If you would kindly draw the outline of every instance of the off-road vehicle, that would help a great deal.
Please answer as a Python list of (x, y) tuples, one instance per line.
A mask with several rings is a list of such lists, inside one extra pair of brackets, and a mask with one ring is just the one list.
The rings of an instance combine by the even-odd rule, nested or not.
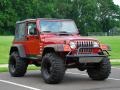
[(22, 21), (20, 21), (16, 22), (16, 27), (14, 40), (10, 50), (9, 65), (9, 71), (12, 77), (20, 77), (25, 75), (28, 65), (33, 64), (41, 67), (41, 74), (43, 78), (46, 83), (53, 84), (61, 82), (64, 76), (66, 69), (71, 68), (77, 68), (81, 71), (82, 71), (86, 70), (90, 78), (94, 80), (103, 80), (107, 79), (109, 75), (111, 70), (111, 66), (110, 61), (108, 57), (109, 55), (108, 51), (109, 49), (108, 45), (101, 44), (98, 40), (91, 38), (80, 36), (77, 28), (73, 20), (67, 19), (54, 19), (39, 18), (35, 19), (29, 19)]

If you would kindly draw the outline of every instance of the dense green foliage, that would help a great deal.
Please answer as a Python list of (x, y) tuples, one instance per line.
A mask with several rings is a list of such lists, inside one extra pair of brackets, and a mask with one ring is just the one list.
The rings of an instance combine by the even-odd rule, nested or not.
[(0, 0), (0, 33), (1, 35), (6, 34), (13, 34), (15, 29), (15, 23), (16, 21), (25, 19), (30, 18), (39, 18), (37, 17), (44, 18), (69, 18), (74, 19), (77, 24), (78, 28), (79, 28), (81, 33), (86, 35), (88, 31), (89, 32), (97, 32), (102, 31), (100, 32), (105, 32), (116, 26), (119, 27), (120, 25), (120, 10), (119, 6), (115, 5), (114, 4), (112, 0)]

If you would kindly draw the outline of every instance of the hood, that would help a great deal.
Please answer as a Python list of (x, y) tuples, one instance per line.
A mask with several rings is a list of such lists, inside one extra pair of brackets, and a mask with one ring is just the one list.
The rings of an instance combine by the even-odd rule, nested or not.
[(94, 41), (98, 41), (95, 39), (91, 38), (77, 35), (66, 36), (62, 36), (50, 35), (51, 36), (48, 35), (46, 36), (44, 36), (44, 42), (54, 44), (52, 43), (57, 43), (61, 44), (65, 42), (74, 41), (83, 40)]

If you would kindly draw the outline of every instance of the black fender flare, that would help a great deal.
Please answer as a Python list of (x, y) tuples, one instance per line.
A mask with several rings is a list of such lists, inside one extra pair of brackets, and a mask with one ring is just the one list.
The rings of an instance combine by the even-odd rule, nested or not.
[(18, 52), (21, 58), (22, 56), (22, 58), (26, 57), (25, 51), (23, 45), (19, 44), (15, 44), (12, 46), (11, 47), (9, 55), (11, 55), (12, 52), (17, 51), (18, 51)]
[[(42, 51), (42, 55), (43, 57), (46, 52), (47, 52), (47, 53), (52, 51), (59, 52), (63, 52), (64, 50), (63, 44), (52, 44), (44, 46), (43, 53)], [(49, 50), (50, 50), (50, 51), (49, 52)]]
[(46, 46), (45, 45), (44, 49), (47, 48), (53, 48), (56, 52), (60, 52), (64, 51), (64, 44), (51, 44)]

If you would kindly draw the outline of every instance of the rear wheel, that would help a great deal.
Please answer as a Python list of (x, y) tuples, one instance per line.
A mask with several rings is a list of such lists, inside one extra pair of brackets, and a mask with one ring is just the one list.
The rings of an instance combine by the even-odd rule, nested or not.
[(9, 74), (10, 72), (11, 76), (16, 77), (21, 77), (25, 75), (27, 68), (28, 65), (26, 61), (22, 60), (19, 55), (18, 52), (14, 52), (10, 55), (9, 62)]
[(95, 64), (94, 68), (88, 68), (87, 71), (90, 78), (94, 80), (103, 80), (107, 79), (111, 71), (111, 65), (109, 60), (106, 56), (99, 64)]
[(43, 57), (42, 62), (41, 70), (42, 76), (45, 82), (51, 84), (55, 84), (61, 82), (64, 76), (65, 70), (65, 66), (63, 60), (58, 56), (54, 53), (48, 53)]

